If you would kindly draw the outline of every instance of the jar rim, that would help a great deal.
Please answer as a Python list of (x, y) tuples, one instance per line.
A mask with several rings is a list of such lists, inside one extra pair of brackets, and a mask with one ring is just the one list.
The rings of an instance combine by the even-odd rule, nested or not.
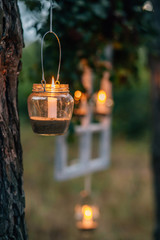
[(33, 85), (32, 92), (46, 92), (50, 93), (57, 92), (69, 92), (69, 85), (67, 84), (56, 84), (54, 85), (50, 84), (46, 84), (44, 89), (43, 85), (42, 87), (42, 84), (40, 84), (34, 83)]

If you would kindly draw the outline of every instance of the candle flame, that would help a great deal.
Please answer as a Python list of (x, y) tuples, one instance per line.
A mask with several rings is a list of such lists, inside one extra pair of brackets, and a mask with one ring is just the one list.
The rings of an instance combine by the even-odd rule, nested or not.
[(97, 99), (98, 97), (98, 102), (104, 104), (106, 101), (107, 96), (104, 90), (99, 90), (98, 95)]
[(93, 212), (91, 207), (87, 205), (84, 205), (82, 208), (82, 210), (83, 216), (85, 220), (91, 220), (93, 217)]
[(82, 92), (78, 90), (76, 91), (75, 91), (74, 95), (74, 99), (77, 101), (79, 101), (82, 95)]
[(55, 80), (53, 75), (52, 77), (52, 84), (51, 84), (53, 88), (55, 85)]

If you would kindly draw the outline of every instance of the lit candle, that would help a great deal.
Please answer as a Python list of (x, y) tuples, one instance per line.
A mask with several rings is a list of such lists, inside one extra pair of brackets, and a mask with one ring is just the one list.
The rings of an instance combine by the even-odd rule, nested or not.
[(105, 91), (101, 90), (98, 92), (96, 106), (96, 112), (102, 114), (106, 114), (107, 113), (106, 102), (107, 97)]
[[(48, 118), (57, 118), (57, 99), (53, 97), (48, 97)], [(53, 88), (55, 84), (54, 81), (54, 77), (52, 77), (52, 86)]]
[(99, 216), (99, 211), (98, 207), (94, 206), (91, 206), (86, 204), (84, 205), (76, 205), (75, 210), (75, 216), (77, 221), (76, 225), (78, 229), (83, 230), (93, 230), (97, 228), (98, 224), (96, 220)]
[(74, 109), (75, 116), (76, 115), (83, 116), (87, 114), (87, 98), (85, 94), (78, 90), (77, 90), (74, 95), (75, 103), (76, 104), (78, 104), (78, 107)]
[(76, 90), (74, 94), (74, 97), (75, 101), (78, 101), (76, 102), (80, 101), (82, 94), (82, 92), (78, 90)]
[(86, 205), (85, 204), (82, 208), (83, 217), (82, 222), (83, 227), (86, 228), (93, 228), (94, 224), (93, 219), (93, 215), (92, 208), (90, 206)]

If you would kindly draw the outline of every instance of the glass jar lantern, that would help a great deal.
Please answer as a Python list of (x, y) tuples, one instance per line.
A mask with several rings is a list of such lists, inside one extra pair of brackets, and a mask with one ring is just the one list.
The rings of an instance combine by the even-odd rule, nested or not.
[(103, 90), (98, 90), (100, 91), (96, 94), (95, 105), (95, 109), (94, 111), (96, 115), (103, 116), (110, 115), (112, 110), (113, 102), (113, 100), (107, 96), (106, 92)]
[(87, 96), (83, 93), (81, 91), (77, 90), (76, 92), (75, 90), (74, 97), (75, 103), (74, 114), (75, 116), (82, 117), (86, 116), (88, 111), (87, 98)]
[[(50, 0), (50, 30), (46, 32), (42, 38), (41, 43), (41, 55), (42, 77), (41, 84), (33, 84), (32, 92), (28, 98), (28, 111), (33, 131), (36, 133), (41, 135), (52, 136), (65, 134), (67, 132), (72, 115), (74, 105), (74, 101), (72, 97), (69, 93), (69, 88), (68, 84), (60, 84), (59, 79), (60, 68), (61, 62), (61, 46), (60, 41), (56, 33), (52, 31), (52, 0)], [(55, 82), (52, 76), (52, 84), (46, 84), (44, 73), (43, 51), (44, 39), (47, 34), (52, 34), (50, 35), (55, 36), (58, 42), (59, 50), (59, 61), (57, 75)]]
[(100, 213), (99, 214), (99, 209), (97, 205), (93, 205), (92, 203), (91, 196), (86, 191), (82, 191), (81, 194), (81, 203), (77, 204), (75, 207), (75, 214), (76, 226), (78, 229), (83, 231), (87, 230), (95, 230), (98, 226), (98, 220)]
[(97, 206), (89, 205), (76, 205), (75, 210), (75, 217), (77, 222), (76, 225), (79, 230), (95, 230), (97, 227), (98, 226), (97, 219), (99, 216), (99, 210)]
[(74, 103), (74, 101), (72, 97), (69, 93), (69, 88), (67, 84), (56, 84), (54, 85), (50, 84), (46, 84), (45, 89), (45, 91), (42, 85), (43, 84), (33, 84), (33, 87), (32, 92), (28, 98), (28, 110), (31, 123), (33, 131), (38, 134), (43, 135), (53, 135), (51, 136), (65, 134), (68, 129), (69, 125), (72, 115)]

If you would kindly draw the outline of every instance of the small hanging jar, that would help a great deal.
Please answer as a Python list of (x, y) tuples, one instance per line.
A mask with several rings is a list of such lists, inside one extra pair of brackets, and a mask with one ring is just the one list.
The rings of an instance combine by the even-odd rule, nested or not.
[[(51, 7), (50, 8), (50, 30), (44, 34), (41, 43), (41, 57), (42, 73), (42, 77), (41, 84), (33, 84), (32, 92), (28, 98), (28, 110), (31, 123), (33, 131), (38, 134), (50, 136), (59, 135), (65, 134), (67, 132), (72, 115), (74, 105), (74, 101), (72, 97), (69, 93), (69, 88), (68, 84), (60, 84), (59, 80), (59, 76), (61, 61), (61, 46), (60, 41), (56, 33), (52, 31), (52, 0), (50, 0)], [(55, 82), (52, 76), (52, 84), (46, 84), (44, 73), (43, 52), (43, 47), (44, 39), (47, 34), (51, 34), (55, 36), (58, 42), (59, 48), (59, 61), (57, 77)]]
[(61, 135), (65, 133), (68, 129), (69, 125), (72, 115), (74, 103), (72, 96), (69, 93), (69, 88), (68, 84), (46, 84), (45, 91), (44, 90), (42, 85), (40, 84), (33, 84), (33, 87), (32, 92), (28, 98), (28, 110), (31, 123), (33, 131), (38, 134), (45, 135)]
[(93, 205), (91, 199), (91, 197), (85, 191), (80, 194), (86, 194), (82, 197), (81, 202), (81, 203), (76, 205), (75, 208), (75, 214), (76, 226), (78, 229), (83, 231), (94, 230), (98, 227), (98, 223), (97, 221), (99, 217), (100, 213), (99, 214), (99, 209), (97, 205)]
[(83, 117), (87, 115), (88, 109), (87, 98), (86, 94), (81, 92), (82, 91), (77, 90), (76, 92), (75, 90), (74, 96), (74, 100), (75, 106), (74, 111), (74, 115), (79, 117)]
[(108, 98), (106, 92), (103, 90), (99, 90), (99, 91), (95, 96), (95, 108), (94, 112), (96, 115), (103, 116), (111, 115), (113, 103), (113, 100), (110, 98)]

